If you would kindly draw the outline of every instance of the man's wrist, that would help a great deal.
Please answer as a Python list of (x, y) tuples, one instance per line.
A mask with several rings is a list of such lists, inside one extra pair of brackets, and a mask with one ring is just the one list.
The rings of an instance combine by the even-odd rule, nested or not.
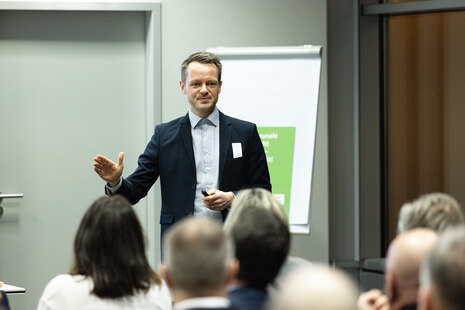
[(106, 186), (111, 193), (112, 194), (116, 192), (121, 186), (122, 182), (122, 177), (120, 177), (116, 184), (113, 184), (113, 180), (112, 182), (107, 182)]
[(108, 186), (111, 188), (115, 188), (119, 183), (120, 180), (118, 178), (118, 180), (113, 182), (112, 180), (112, 182), (108, 182)]
[(234, 192), (230, 191), (229, 193), (231, 194), (230, 201), (230, 202), (227, 208), (230, 208), (231, 207), (234, 200), (236, 196), (235, 196)]

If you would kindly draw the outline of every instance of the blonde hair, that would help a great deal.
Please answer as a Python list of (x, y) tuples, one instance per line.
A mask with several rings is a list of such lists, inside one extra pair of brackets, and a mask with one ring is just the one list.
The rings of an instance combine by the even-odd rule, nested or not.
[(265, 189), (261, 188), (253, 188), (251, 189), (245, 189), (240, 191), (234, 200), (227, 218), (224, 224), (224, 231), (230, 232), (232, 228), (239, 219), (243, 209), (252, 206), (263, 208), (277, 215), (283, 222), (289, 228), (288, 219), (286, 213), (283, 207), (274, 197), (271, 192)]

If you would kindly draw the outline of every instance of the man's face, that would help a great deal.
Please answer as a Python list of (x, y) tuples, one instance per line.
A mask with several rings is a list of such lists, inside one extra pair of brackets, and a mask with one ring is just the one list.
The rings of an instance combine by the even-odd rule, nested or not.
[(187, 74), (185, 84), (181, 81), (180, 82), (182, 92), (187, 95), (190, 110), (197, 115), (204, 118), (214, 111), (216, 104), (218, 100), (218, 96), (221, 91), (221, 86), (222, 82), (218, 80), (218, 72), (216, 66), (213, 64), (207, 64), (196, 62), (191, 62), (187, 68)]

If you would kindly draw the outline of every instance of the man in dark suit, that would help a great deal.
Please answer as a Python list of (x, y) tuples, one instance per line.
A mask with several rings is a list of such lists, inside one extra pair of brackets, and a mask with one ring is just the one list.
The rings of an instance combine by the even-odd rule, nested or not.
[(121, 194), (134, 204), (144, 197), (156, 180), (160, 177), (162, 198), (161, 219), (161, 235), (171, 225), (178, 220), (192, 214), (203, 215), (223, 221), (238, 190), (249, 187), (260, 187), (271, 190), (270, 178), (265, 155), (255, 124), (226, 116), (217, 109), (216, 105), (221, 89), (221, 62), (216, 55), (204, 52), (191, 54), (181, 65), (181, 90), (188, 97), (189, 111), (185, 116), (157, 126), (151, 140), (138, 161), (138, 168), (128, 178), (122, 178), (124, 153), (119, 153), (117, 164), (100, 155), (94, 158), (94, 169), (101, 178), (107, 182), (106, 190), (107, 194)]
[(163, 260), (161, 266), (161, 273), (170, 289), (174, 304), (173, 310), (201, 309), (218, 310), (227, 310), (234, 309), (227, 297), (227, 283), (235, 277), (238, 269), (238, 263), (234, 256), (234, 247), (232, 241), (223, 230), (221, 225), (217, 221), (204, 217), (191, 217), (178, 222), (164, 235), (163, 246)]

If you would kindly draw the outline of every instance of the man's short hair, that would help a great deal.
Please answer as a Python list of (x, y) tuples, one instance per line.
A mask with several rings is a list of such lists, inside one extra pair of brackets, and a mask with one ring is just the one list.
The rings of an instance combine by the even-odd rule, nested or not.
[(399, 234), (413, 228), (422, 227), (429, 228), (434, 230), (440, 232), (451, 226), (465, 223), (464, 218), (463, 211), (457, 201), (449, 195), (442, 193), (433, 193), (418, 197), (415, 201), (404, 204), (400, 209), (397, 230)]
[(165, 233), (163, 241), (163, 254), (164, 258), (163, 262), (169, 271), (172, 284), (175, 289), (180, 289), (198, 297), (206, 296), (209, 291), (225, 286), (228, 277), (229, 267), (234, 257), (234, 252), (233, 245), (230, 239), (223, 230), (221, 225), (216, 221), (203, 217), (190, 217), (180, 221), (175, 224)]
[(240, 265), (237, 279), (245, 282), (247, 286), (260, 289), (263, 289), (274, 280), (287, 256), (289, 251), (290, 241), (290, 235), (288, 227), (276, 214), (261, 207), (251, 205), (243, 208), (235, 223), (225, 229), (231, 236), (235, 245), (236, 253), (236, 257), (239, 261)]
[(218, 73), (218, 82), (222, 81), (221, 80), (222, 69), (222, 65), (218, 56), (212, 53), (206, 52), (197, 52), (193, 54), (192, 54), (185, 60), (183, 62), (181, 66), (181, 80), (183, 84), (185, 84), (187, 76), (187, 71), (188, 65), (192, 62), (197, 62), (205, 64), (213, 64), (216, 66)]
[(423, 265), (420, 278), (421, 286), (429, 286), (436, 294), (443, 309), (456, 310), (463, 309), (465, 302), (465, 228), (464, 225), (458, 227), (450, 228), (440, 235), (435, 247), (428, 258)]

